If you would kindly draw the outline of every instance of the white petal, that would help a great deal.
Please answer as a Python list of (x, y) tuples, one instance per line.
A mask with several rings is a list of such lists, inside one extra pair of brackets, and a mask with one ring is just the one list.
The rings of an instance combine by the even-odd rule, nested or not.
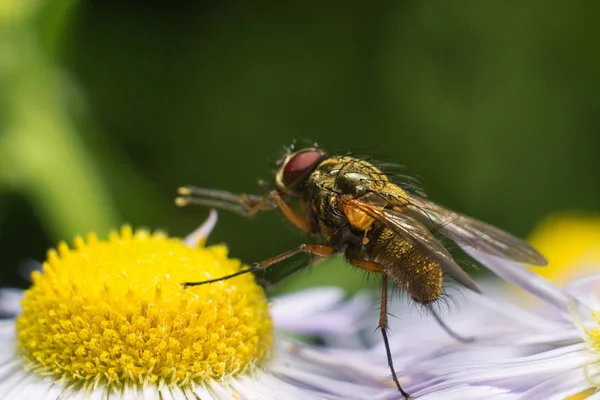
[(23, 291), (19, 289), (13, 288), (4, 288), (0, 290), (0, 318), (15, 317), (21, 313), (21, 302), (23, 295)]
[(494, 256), (469, 247), (463, 247), (463, 250), (500, 277), (514, 284), (557, 308), (560, 311), (566, 314), (568, 307), (569, 297), (564, 291), (543, 278), (522, 266), (521, 264)]
[(344, 302), (344, 292), (338, 287), (322, 287), (321, 288), (309, 289), (292, 294), (281, 296), (274, 299), (271, 309), (271, 313), (275, 326), (278, 330), (296, 333), (314, 335), (348, 334), (355, 331), (360, 327), (364, 315), (370, 304), (365, 295), (358, 295)]
[(54, 400), (60, 398), (65, 385), (55, 383), (52, 378), (42, 378), (32, 373), (24, 371), (22, 365), (21, 360), (16, 358), (14, 352), (11, 347), (2, 347), (10, 356), (7, 361), (0, 362), (0, 393), (2, 400)]
[[(253, 377), (245, 376), (234, 381), (231, 385), (241, 399), (245, 399), (249, 400), (254, 399), (276, 400), (281, 399), (283, 393), (286, 399), (299, 399), (316, 400), (322, 397), (311, 394), (306, 391), (279, 379), (268, 373), (260, 372)], [(226, 400), (231, 400), (231, 396)]]
[(168, 387), (161, 390), (160, 391), (160, 397), (164, 400), (177, 400), (188, 399), (188, 397), (185, 393), (181, 388), (174, 386), (176, 387)]
[(31, 259), (27, 259), (22, 262), (18, 267), (19, 275), (29, 282), (31, 281), (31, 273), (35, 271), (39, 271), (41, 272), (43, 268), (43, 264), (41, 262)]
[(577, 300), (581, 304), (585, 305), (588, 310), (600, 310), (600, 274), (586, 277), (569, 284), (564, 288), (565, 292)]
[(344, 291), (338, 287), (318, 287), (276, 297), (272, 299), (271, 313), (275, 319), (291, 315), (295, 317), (303, 317), (308, 315), (312, 315), (331, 308), (334, 305), (339, 303), (345, 296)]
[(484, 399), (488, 400), (515, 400), (515, 395), (504, 389), (488, 386), (479, 386), (459, 385), (454, 387), (433, 393), (422, 395), (419, 393), (415, 393), (414, 397), (420, 400), (480, 400)]
[(216, 225), (218, 218), (218, 214), (216, 210), (212, 209), (209, 211), (209, 215), (204, 223), (184, 238), (184, 242), (188, 247), (195, 248), (199, 246), (202, 242), (206, 240)]
[[(27, 379), (21, 382), (17, 396), (11, 398), (17, 399), (30, 400), (34, 399), (41, 400), (54, 400), (59, 398), (62, 388), (62, 384), (55, 385), (52, 379), (48, 378), (42, 379), (34, 374), (28, 373)], [(4, 398), (9, 399), (8, 395)]]
[(150, 391), (148, 387), (145, 388), (133, 387), (128, 386), (123, 388), (123, 390), (119, 397), (123, 399), (129, 400), (144, 399), (152, 400), (154, 399), (159, 400), (159, 393), (154, 386)]
[(586, 382), (584, 377), (583, 368), (579, 368), (572, 370), (565, 370), (562, 374), (549, 377), (549, 379), (524, 392), (521, 397), (523, 400), (532, 399), (562, 400), (568, 397), (584, 391), (590, 387), (589, 383)]
[(531, 387), (571, 369), (577, 369), (581, 371), (584, 364), (589, 358), (588, 353), (584, 350), (582, 345), (556, 349), (527, 357), (523, 357), (512, 360), (503, 360), (498, 362), (462, 363), (449, 364), (442, 361), (432, 360), (419, 364), (417, 370), (411, 371), (418, 374), (419, 370), (424, 374), (430, 373), (433, 377), (430, 382), (423, 381), (416, 387), (421, 388), (421, 393), (427, 393), (445, 389), (461, 384), (494, 386), (510, 389)]
[(519, 333), (512, 333), (503, 335), (497, 338), (497, 343), (508, 343), (521, 346), (525, 345), (529, 346), (534, 345), (543, 345), (562, 346), (576, 343), (580, 343), (582, 339), (580, 331), (573, 326), (564, 326), (566, 327), (548, 331), (542, 331), (538, 333), (534, 332), (528, 333), (523, 332)]
[(321, 349), (304, 345), (299, 345), (283, 341), (279, 347), (287, 353), (283, 358), (286, 365), (294, 367), (298, 369), (307, 369), (317, 373), (319, 368), (325, 368), (325, 373), (328, 371), (334, 371), (336, 375), (342, 375), (348, 380), (352, 382), (359, 382), (366, 386), (381, 386), (383, 382), (382, 378), (389, 370), (388, 366), (382, 367), (368, 359), (369, 353), (362, 351), (356, 351), (329, 349)]
[[(197, 386), (199, 387), (195, 387), (192, 391), (192, 393), (194, 393), (196, 399), (199, 399), (212, 398), (213, 396), (210, 392), (208, 388), (204, 386)], [(233, 395), (231, 398), (234, 399)]]
[[(15, 319), (5, 319), (0, 321), (0, 344), (8, 346), (8, 343), (12, 343), (16, 335)], [(8, 356), (12, 354), (7, 351), (2, 351), (0, 354), (0, 361), (3, 356)], [(0, 347), (0, 348), (4, 349), (4, 347)]]
[(350, 398), (356, 400), (368, 400), (385, 399), (389, 394), (390, 390), (382, 388), (373, 388), (339, 379), (316, 372), (295, 368), (285, 365), (279, 365), (277, 371), (296, 378), (315, 390), (323, 393), (325, 397), (329, 397), (330, 394), (344, 398)]
[[(59, 399), (80, 400), (105, 400), (105, 396), (106, 398), (104, 387), (99, 387), (94, 390), (85, 392), (74, 389), (64, 391)], [(117, 398), (122, 397), (116, 394), (110, 396), (114, 396)]]
[(20, 387), (20, 383), (26, 379), (27, 379), (28, 374), (22, 370), (20, 360), (12, 359), (0, 366), (0, 393), (6, 398), (17, 398)]
[(596, 393), (586, 398), (588, 399), (585, 400), (600, 400), (600, 392), (596, 392)]

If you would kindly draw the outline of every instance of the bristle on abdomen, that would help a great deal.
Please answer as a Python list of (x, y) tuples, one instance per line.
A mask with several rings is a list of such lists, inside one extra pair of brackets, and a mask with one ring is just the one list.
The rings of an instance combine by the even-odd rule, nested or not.
[(371, 245), (368, 253), (374, 262), (387, 266), (387, 275), (399, 286), (405, 288), (413, 300), (422, 304), (431, 304), (441, 297), (443, 293), (442, 285), (443, 277), (443, 272), (440, 265), (432, 261), (420, 252), (414, 248), (412, 244), (390, 229), (384, 227), (370, 235)]

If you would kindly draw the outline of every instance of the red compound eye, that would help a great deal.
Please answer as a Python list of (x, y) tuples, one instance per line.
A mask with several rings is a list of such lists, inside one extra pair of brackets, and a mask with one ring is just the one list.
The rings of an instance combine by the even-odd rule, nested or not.
[(292, 156), (287, 162), (283, 168), (283, 182), (286, 186), (294, 183), (321, 158), (322, 154), (320, 151), (313, 149), (301, 151)]

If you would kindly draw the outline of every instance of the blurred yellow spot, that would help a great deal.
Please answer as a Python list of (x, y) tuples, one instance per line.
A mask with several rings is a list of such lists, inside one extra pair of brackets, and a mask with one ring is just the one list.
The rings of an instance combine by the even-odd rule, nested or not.
[(537, 226), (530, 238), (530, 243), (548, 259), (548, 266), (542, 267), (533, 267), (534, 272), (558, 285), (563, 285), (583, 277), (589, 276), (600, 272), (600, 216), (563, 213), (551, 216)]
[(179, 239), (126, 226), (119, 233), (113, 232), (107, 240), (100, 240), (93, 233), (85, 240), (79, 237), (74, 240), (73, 249), (61, 242), (56, 250), (50, 250), (42, 272), (33, 273), (33, 285), (25, 294), (22, 314), (17, 320), (18, 344), (22, 355), (32, 369), (43, 375), (50, 374), (61, 380), (81, 385), (88, 390), (100, 382), (116, 389), (125, 385), (164, 384), (188, 387), (206, 380), (247, 372), (268, 355), (272, 341), (272, 323), (263, 291), (249, 274), (211, 284), (184, 289), (180, 283), (215, 278), (238, 271), (242, 266), (239, 260), (227, 258), (227, 247), (189, 248)]
[(596, 393), (596, 389), (594, 388), (590, 388), (572, 396), (570, 396), (564, 399), (565, 400), (583, 400)]

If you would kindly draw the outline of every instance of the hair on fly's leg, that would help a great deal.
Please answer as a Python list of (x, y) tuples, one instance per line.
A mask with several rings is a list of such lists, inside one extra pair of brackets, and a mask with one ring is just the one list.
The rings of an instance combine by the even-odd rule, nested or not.
[(381, 283), (381, 303), (379, 323), (378, 326), (384, 342), (388, 364), (395, 386), (405, 399), (412, 399), (412, 397), (403, 389), (397, 376), (396, 370), (394, 366), (392, 353), (388, 336), (388, 330), (389, 326), (388, 321), (388, 310), (389, 300), (388, 291), (389, 287), (388, 282), (388, 276), (383, 273)]

